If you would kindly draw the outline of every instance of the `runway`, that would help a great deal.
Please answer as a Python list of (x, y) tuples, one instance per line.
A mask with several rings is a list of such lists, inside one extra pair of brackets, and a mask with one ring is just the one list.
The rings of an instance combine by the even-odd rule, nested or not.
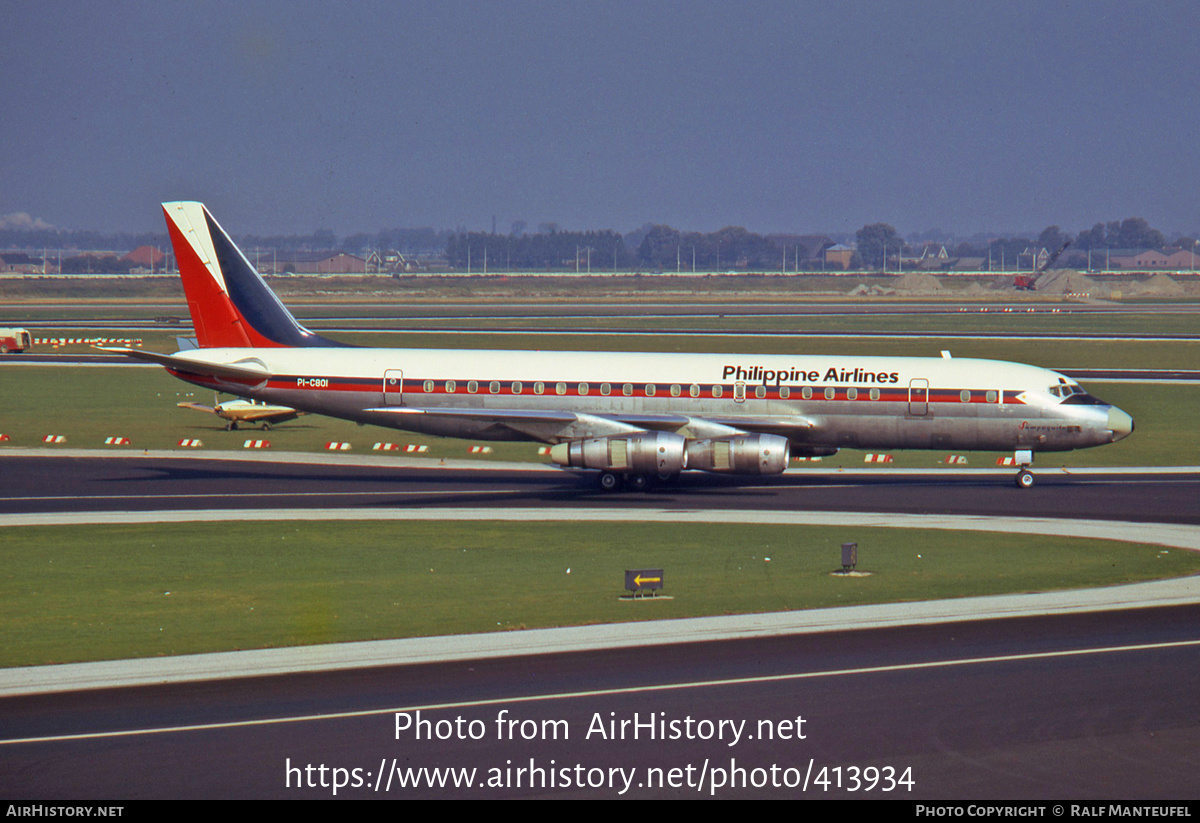
[[(303, 303), (293, 306), (298, 319), (315, 330), (326, 334), (353, 333), (409, 332), (426, 334), (559, 335), (635, 335), (658, 336), (844, 338), (899, 339), (918, 338), (1012, 340), (1093, 340), (1192, 341), (1200, 338), (1196, 333), (1152, 333), (1149, 328), (1133, 331), (979, 330), (975, 331), (880, 329), (873, 326), (846, 330), (790, 328), (787, 320), (840, 318), (917, 318), (952, 317), (993, 322), (994, 317), (1010, 322), (1017, 318), (1065, 319), (1071, 317), (1107, 318), (1128, 315), (1196, 315), (1199, 305), (1185, 302), (1135, 303), (1035, 301), (997, 299), (984, 302), (968, 302), (949, 297), (938, 301), (918, 295), (893, 301), (796, 298), (794, 294), (781, 294), (777, 300), (763, 298), (744, 301), (653, 298), (646, 300), (547, 301), (489, 300), (487, 304), (451, 301), (401, 302), (394, 304), (330, 303), (323, 305)], [(82, 319), (68, 314), (20, 320), (29, 329), (74, 329), (115, 333), (158, 331), (192, 335), (185, 306), (180, 305), (169, 312), (165, 307), (142, 307), (146, 313), (158, 312), (158, 319), (113, 316)], [(737, 321), (761, 321), (755, 329), (737, 328)], [(23, 310), (49, 308), (30, 304)]]
[(0, 489), (0, 512), (141, 511), (222, 508), (442, 508), (468, 506), (486, 508), (577, 506), (585, 508), (613, 506), (702, 511), (709, 508), (779, 511), (907, 512), (994, 517), (1013, 516), (1200, 524), (1200, 469), (1040, 470), (1034, 467), (1037, 483), (1033, 491), (1014, 488), (1011, 469), (852, 470), (793, 469), (778, 477), (736, 478), (697, 472), (684, 473), (676, 483), (641, 492), (602, 493), (595, 487), (594, 474), (526, 464), (485, 464), (452, 461), (444, 468), (429, 461), (328, 455), (265, 455), (251, 459), (243, 453), (226, 453), (226, 459), (165, 453), (68, 457), (66, 453), (46, 454), (36, 450), (5, 450), (0, 457), (18, 464), (22, 483)]
[[(1200, 733), (1196, 713), (1200, 671), (1195, 665), (1200, 608), (1192, 607), (890, 629), (463, 662), (6, 699), (1, 702), (4, 740), (62, 734), (62, 739), (0, 744), (0, 790), (10, 799), (434, 797), (479, 798), (865, 797), (897, 799), (1195, 799)], [(419, 719), (429, 725), (421, 740), (416, 732)]]
[[(1049, 300), (1005, 300), (1001, 294), (991, 301), (962, 301), (951, 296), (940, 299), (924, 299), (918, 294), (883, 300), (868, 297), (860, 300), (831, 299), (828, 295), (780, 292), (777, 297), (746, 300), (647, 297), (616, 300), (533, 301), (489, 299), (485, 305), (474, 301), (435, 300), (374, 303), (328, 300), (323, 306), (288, 295), (283, 299), (294, 306), (294, 315), (303, 322), (350, 322), (379, 317), (409, 320), (476, 319), (524, 320), (545, 318), (578, 319), (625, 318), (692, 318), (874, 316), (993, 314), (1115, 315), (1152, 313), (1196, 314), (1200, 309), (1195, 303), (1168, 301), (1153, 304), (1068, 300), (1052, 295)], [(125, 315), (83, 319), (66, 313), (56, 316), (43, 316), (26, 323), (27, 327), (84, 328), (124, 324), (136, 329), (189, 327), (185, 303), (173, 304), (126, 305), (125, 309), (139, 309), (160, 319), (138, 319)], [(61, 311), (64, 304), (21, 304), (22, 311)]]
[[(10, 798), (311, 797), (337, 797), (558, 797), (1195, 798), (1200, 792), (1200, 688), (1200, 604), (1130, 609), (681, 643), (654, 638), (623, 648), (508, 656), (0, 699), (0, 740), (0, 759), (0, 794)], [(585, 475), (544, 468), (435, 468), (384, 459), (330, 460), (325, 456), (230, 461), (166, 456), (76, 457), (15, 456), (7, 450), (0, 459), (23, 476), (21, 488), (0, 491), (0, 512), (15, 515), (80, 512), (85, 517), (257, 510), (284, 517), (292, 510), (317, 508), (348, 517), (398, 509), (436, 518), (462, 509), (603, 512), (609, 509), (700, 514), (715, 509), (752, 513), (851, 512), (1066, 521), (1164, 523), (1188, 531), (1199, 525), (1200, 470), (1041, 472), (1032, 491), (1013, 488), (1009, 471), (792, 472), (749, 484), (703, 474), (649, 494), (600, 494)], [(425, 740), (396, 723), (414, 722), (418, 708), (429, 725)]]

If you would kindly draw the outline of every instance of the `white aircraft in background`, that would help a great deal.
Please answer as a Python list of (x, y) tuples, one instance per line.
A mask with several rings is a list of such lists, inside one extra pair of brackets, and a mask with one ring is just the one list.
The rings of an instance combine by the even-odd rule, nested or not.
[(551, 460), (564, 466), (598, 470), (600, 488), (643, 487), (654, 477), (670, 478), (687, 469), (756, 476), (782, 473), (793, 456), (833, 455), (840, 448), (1012, 451), (1019, 466), (1017, 485), (1031, 487), (1034, 452), (1068, 450), (1112, 443), (1131, 434), (1134, 420), (1127, 413), (1092, 396), (1071, 379), (1047, 369), (1002, 361), (950, 358), (527, 351), (354, 348), (316, 335), (295, 320), (203, 205), (194, 201), (163, 204), (199, 347), (171, 355), (123, 349), (128, 356), (161, 364), (173, 375), (200, 386), (314, 413), (403, 430), (471, 439), (536, 441), (551, 444)]

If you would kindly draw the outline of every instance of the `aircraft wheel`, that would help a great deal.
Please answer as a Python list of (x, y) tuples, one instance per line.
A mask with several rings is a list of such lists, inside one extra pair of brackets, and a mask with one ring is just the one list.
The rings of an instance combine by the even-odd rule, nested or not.
[(9, 354), (9, 348), (7, 344), (0, 344), (0, 354)]
[(271, 429), (271, 425), (268, 421), (264, 421), (262, 425), (262, 430), (264, 431), (268, 431)]
[(605, 471), (600, 473), (598, 480), (599, 488), (603, 491), (609, 492), (618, 490), (622, 484), (621, 476), (613, 472)]
[(646, 474), (629, 474), (626, 480), (630, 488), (635, 491), (645, 491), (649, 485), (649, 479)]
[(1015, 478), (1015, 482), (1018, 488), (1025, 489), (1031, 488), (1034, 484), (1034, 476), (1029, 470), (1021, 470)]

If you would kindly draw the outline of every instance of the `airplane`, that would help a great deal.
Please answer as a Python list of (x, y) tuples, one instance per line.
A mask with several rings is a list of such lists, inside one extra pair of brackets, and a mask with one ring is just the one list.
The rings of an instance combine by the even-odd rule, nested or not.
[(202, 203), (186, 201), (162, 204), (199, 347), (171, 354), (116, 348), (131, 358), (162, 364), (172, 375), (199, 386), (366, 424), (457, 438), (535, 441), (550, 444), (550, 461), (564, 467), (596, 470), (601, 490), (643, 489), (657, 480), (670, 481), (686, 469), (750, 476), (782, 474), (793, 456), (828, 456), (843, 448), (1013, 451), (1019, 488), (1031, 488), (1033, 454), (1097, 446), (1126, 438), (1135, 428), (1131, 415), (1090, 395), (1072, 379), (1041, 367), (993, 360), (934, 357), (403, 349), (358, 348), (327, 339), (298, 324)]
[(178, 407), (214, 414), (228, 421), (226, 425), (226, 431), (237, 430), (241, 423), (260, 424), (263, 430), (268, 430), (274, 425), (292, 420), (305, 413), (291, 407), (266, 403), (262, 401), (239, 398), (223, 402), (214, 401), (213, 406), (192, 402), (179, 402)]

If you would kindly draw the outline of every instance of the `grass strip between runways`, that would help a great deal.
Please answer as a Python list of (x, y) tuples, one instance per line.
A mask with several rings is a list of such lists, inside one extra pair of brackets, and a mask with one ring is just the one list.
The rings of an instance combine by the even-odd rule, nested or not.
[[(1191, 574), (1200, 571), (1200, 556), (1181, 550), (1111, 541), (908, 529), (630, 523), (292, 522), (10, 527), (0, 530), (0, 666), (15, 666), (531, 628), (759, 612), (1099, 586)], [(640, 604), (621, 601), (625, 569), (663, 568), (667, 601)], [(858, 542), (858, 569), (871, 575), (851, 578), (830, 576), (840, 565), (840, 544)]]

